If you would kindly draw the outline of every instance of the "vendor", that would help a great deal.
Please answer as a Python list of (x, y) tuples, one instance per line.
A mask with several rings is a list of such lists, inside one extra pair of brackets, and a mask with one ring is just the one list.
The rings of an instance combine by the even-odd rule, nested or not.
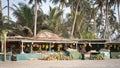
[(31, 45), (27, 44), (24, 49), (25, 54), (26, 53), (30, 53), (30, 46)]
[(86, 59), (85, 58), (84, 54), (87, 52), (86, 49), (87, 44), (85, 42), (84, 44), (80, 46), (80, 52), (82, 56), (82, 60)]
[(67, 50), (68, 51), (78, 51), (74, 48), (76, 47), (71, 44), (69, 44)]
[(51, 44), (50, 48), (51, 46), (51, 51), (54, 52), (55, 50), (55, 46), (56, 45), (52, 44)]
[(92, 46), (90, 42), (89, 44), (86, 43), (83, 44), (86, 46), (85, 48), (87, 52), (90, 52), (92, 50)]
[(44, 51), (46, 51), (46, 47), (43, 43), (41, 46), (41, 50)]

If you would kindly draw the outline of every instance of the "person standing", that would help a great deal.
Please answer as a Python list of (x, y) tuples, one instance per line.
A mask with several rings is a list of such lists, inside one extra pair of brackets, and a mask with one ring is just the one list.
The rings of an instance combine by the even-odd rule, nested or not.
[(86, 52), (86, 44), (85, 42), (82, 46), (81, 44), (80, 51), (80, 52), (82, 56), (82, 60), (85, 60), (85, 55), (84, 55)]

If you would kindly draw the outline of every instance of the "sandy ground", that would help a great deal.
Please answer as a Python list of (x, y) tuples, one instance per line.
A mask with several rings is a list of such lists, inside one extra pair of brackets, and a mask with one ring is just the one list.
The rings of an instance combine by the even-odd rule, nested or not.
[(1, 62), (0, 60), (0, 68), (120, 68), (120, 59), (111, 59), (107, 60), (74, 60), (64, 61), (66, 60), (59, 61), (55, 60), (57, 61), (49, 61), (39, 60), (25, 61), (13, 61)]

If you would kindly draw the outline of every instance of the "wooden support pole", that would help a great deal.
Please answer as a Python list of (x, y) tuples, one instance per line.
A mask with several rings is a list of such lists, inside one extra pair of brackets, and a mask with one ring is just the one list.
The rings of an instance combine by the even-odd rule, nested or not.
[(34, 52), (33, 51), (33, 46), (32, 48), (33, 43), (33, 41), (30, 47), (30, 53)]
[(23, 43), (22, 41), (21, 50), (21, 54), (24, 54), (23, 47)]
[(51, 42), (49, 46), (49, 50), (51, 53)]
[(4, 47), (3, 45), (4, 49), (4, 61), (6, 61), (6, 38), (4, 38)]

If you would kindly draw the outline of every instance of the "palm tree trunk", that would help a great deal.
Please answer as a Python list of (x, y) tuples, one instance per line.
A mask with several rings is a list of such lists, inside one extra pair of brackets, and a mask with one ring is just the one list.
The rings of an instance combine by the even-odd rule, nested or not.
[(4, 25), (3, 24), (2, 19), (2, 7), (1, 0), (0, 1), (0, 26)]
[(8, 34), (4, 33), (3, 32), (4, 36), (4, 61), (6, 61), (6, 35)]
[(1, 32), (0, 38), (1, 40), (0, 39), (1, 45), (1, 53), (3, 53), (3, 37)]
[(7, 0), (8, 6), (8, 24), (9, 22), (9, 16), (10, 18), (9, 13), (9, 0)]
[(2, 45), (3, 43), (3, 47), (4, 57), (4, 61), (6, 61), (6, 44), (7, 32), (4, 30), (2, 30), (2, 34), (3, 38), (2, 41), (3, 39)]
[[(105, 29), (105, 35), (104, 39), (108, 39), (111, 40), (110, 37), (109, 26), (108, 13), (108, 0), (106, 0), (106, 19), (105, 24), (106, 22)], [(106, 34), (107, 34), (107, 35), (106, 36)]]
[(9, 0), (7, 0), (8, 6), (8, 22), (9, 24), (10, 14), (10, 10), (9, 12), (10, 8), (9, 10), (10, 4)]
[[(95, 10), (94, 3), (93, 5), (93, 13), (94, 25), (94, 35), (97, 36), (97, 24), (95, 18), (95, 13), (96, 15)], [(102, 10), (101, 11), (102, 13)]]
[[(62, 3), (61, 8), (62, 12), (63, 11), (64, 5), (64, 3)], [(61, 18), (61, 23), (63, 23), (63, 12)]]
[(75, 12), (75, 16), (73, 22), (71, 34), (71, 37), (75, 37), (73, 35), (75, 27), (76, 20), (78, 9), (79, 3), (80, 5), (80, 0), (78, 0)]
[(120, 17), (119, 8), (119, 4), (117, 4), (117, 8), (118, 14), (118, 21), (120, 24)]
[(36, 39), (37, 27), (37, 9), (38, 7), (37, 0), (35, 0), (35, 16), (34, 20), (35, 18), (34, 23), (34, 39)]
[(105, 40), (106, 38), (107, 29), (108, 17), (108, 5), (107, 4), (108, 0), (106, 0), (106, 14), (105, 25), (104, 37)]
[(1, 28), (3, 24), (2, 19), (2, 7), (1, 0), (0, 1), (0, 32), (1, 36), (0, 34), (1, 38), (1, 51), (3, 54), (3, 39), (2, 32), (2, 28)]

